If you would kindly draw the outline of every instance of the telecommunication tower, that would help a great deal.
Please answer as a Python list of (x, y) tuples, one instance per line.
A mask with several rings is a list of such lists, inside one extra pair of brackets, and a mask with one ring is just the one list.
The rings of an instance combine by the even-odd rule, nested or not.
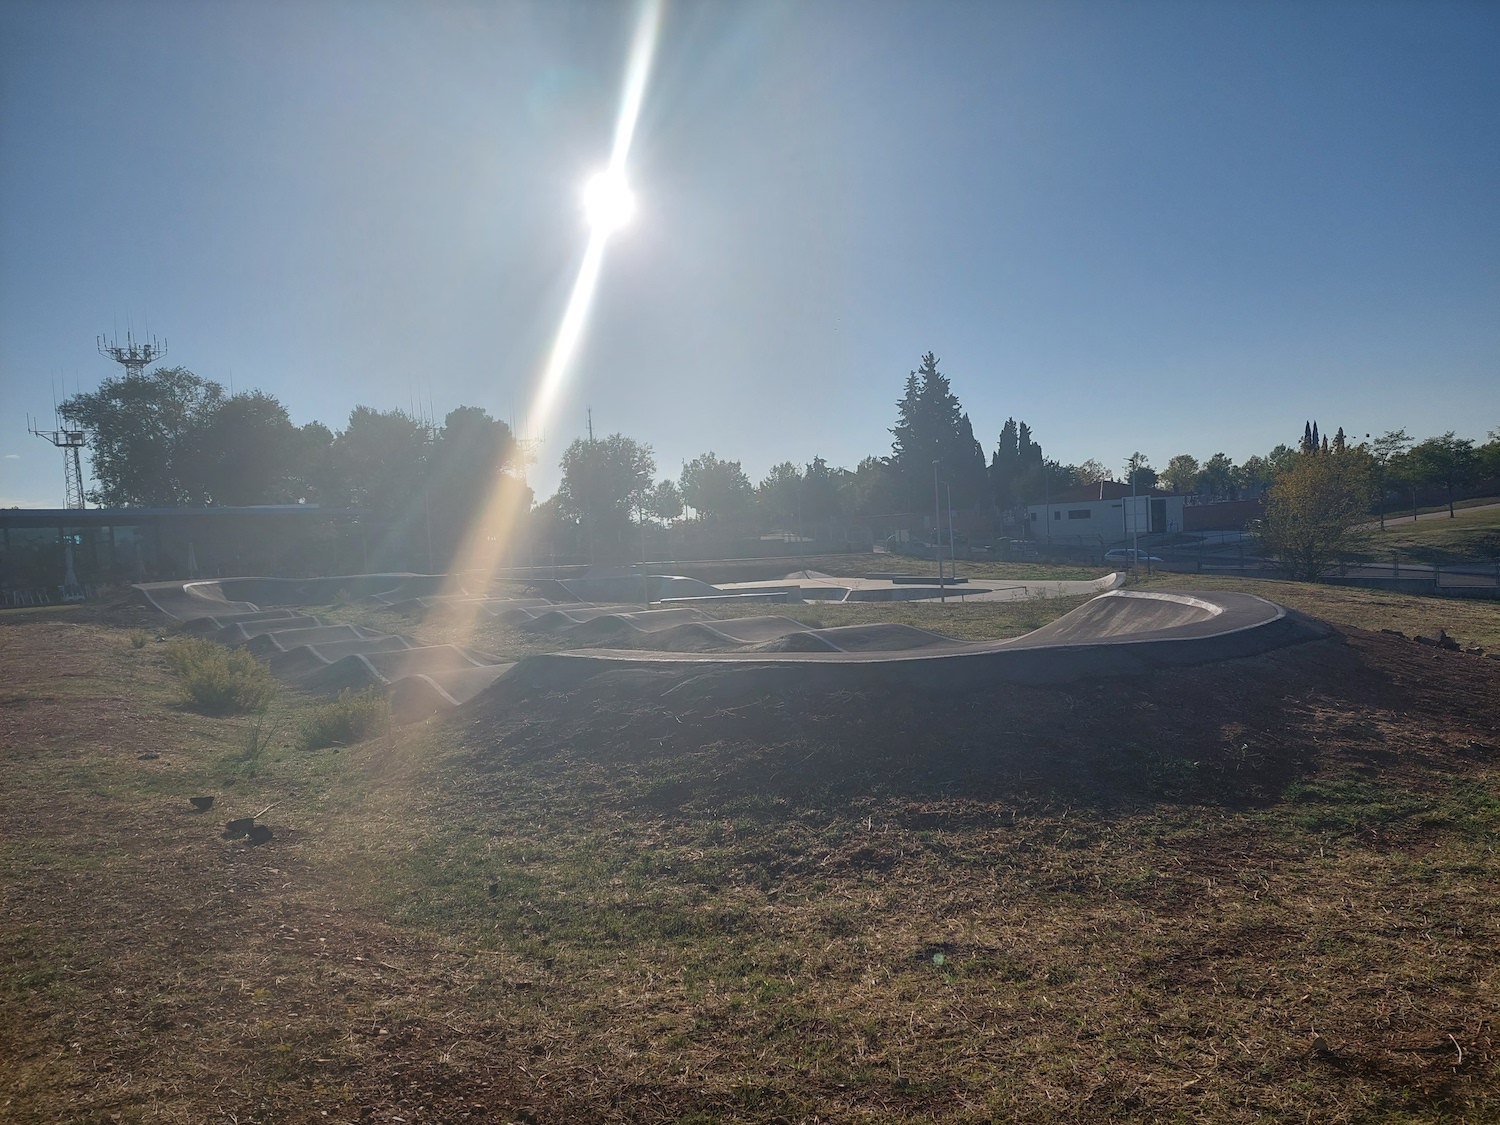
[(98, 350), (100, 354), (124, 366), (128, 377), (141, 375), (145, 367), (168, 353), (166, 341), (159, 341), (153, 336), (148, 341), (136, 342), (128, 330), (125, 344), (121, 345), (116, 337), (108, 339), (101, 335), (97, 339)]
[(85, 432), (81, 429), (68, 427), (69, 419), (60, 416), (54, 420), (58, 427), (50, 431), (45, 431), (36, 427), (28, 415), (28, 428), (30, 432), (47, 440), (62, 451), (64, 460), (66, 507), (70, 509), (82, 509), (86, 507), (85, 501), (80, 454), (86, 443)]

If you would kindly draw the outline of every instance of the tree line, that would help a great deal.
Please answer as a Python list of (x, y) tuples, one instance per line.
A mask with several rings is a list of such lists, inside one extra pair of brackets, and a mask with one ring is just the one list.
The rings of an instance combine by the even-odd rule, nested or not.
[[(822, 457), (774, 465), (762, 480), (753, 483), (740, 463), (708, 450), (685, 464), (677, 477), (659, 476), (652, 445), (618, 433), (574, 440), (562, 454), (560, 489), (533, 512), (542, 525), (604, 533), (686, 520), (738, 530), (792, 529), (951, 505), (957, 510), (1010, 511), (1078, 486), (1119, 479), (1146, 491), (1160, 486), (1212, 500), (1265, 497), (1301, 459), (1326, 453), (1342, 466), (1357, 466), (1363, 510), (1384, 513), (1391, 503), (1440, 487), (1450, 497), (1476, 479), (1500, 478), (1500, 439), (1481, 445), (1450, 433), (1416, 442), (1402, 429), (1354, 443), (1341, 428), (1329, 439), (1309, 420), (1299, 440), (1236, 464), (1226, 454), (1173, 456), (1159, 472), (1141, 452), (1132, 453), (1119, 475), (1095, 459), (1068, 465), (1047, 456), (1028, 422), (1008, 417), (987, 452), (935, 354), (928, 352), (908, 375), (895, 406), (889, 454), (867, 456), (851, 469), (831, 465)], [(257, 391), (234, 394), (180, 366), (108, 379), (96, 391), (69, 398), (61, 413), (88, 432), (95, 486), (89, 498), (104, 506), (158, 507), (306, 503), (362, 509), (392, 525), (420, 518), (445, 542), (455, 540), (498, 476), (524, 472), (511, 428), (477, 407), (459, 406), (437, 424), (402, 411), (356, 406), (338, 433), (315, 421), (297, 427), (276, 397)]]

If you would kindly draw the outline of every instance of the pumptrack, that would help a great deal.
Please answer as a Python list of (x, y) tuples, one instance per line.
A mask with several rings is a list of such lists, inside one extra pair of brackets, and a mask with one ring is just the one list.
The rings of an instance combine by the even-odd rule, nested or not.
[[(696, 582), (688, 599), (665, 598), (656, 608), (565, 599), (581, 594), (684, 593), (689, 580), (650, 575), (642, 582), (542, 583), (524, 596), (496, 597), (482, 590), (439, 596), (443, 576), (392, 574), (293, 580), (250, 578), (147, 584), (137, 587), (150, 604), (192, 633), (242, 647), (268, 662), (277, 677), (313, 692), (372, 687), (389, 691), (398, 718), (413, 719), (469, 703), (491, 692), (512, 699), (575, 688), (597, 676), (626, 682), (644, 672), (676, 681), (687, 694), (741, 695), (793, 686), (834, 691), (901, 686), (956, 693), (999, 683), (1045, 684), (1245, 657), (1322, 636), (1326, 626), (1255, 595), (1233, 592), (1170, 592), (1109, 589), (1044, 627), (1014, 639), (970, 643), (904, 624), (876, 624), (814, 629), (779, 613), (721, 620), (702, 607), (735, 594)], [(531, 656), (512, 662), (454, 645), (421, 645), (402, 635), (325, 621), (305, 609), (356, 596), (398, 614), (456, 609), (488, 614), (525, 630), (596, 646), (613, 642), (630, 647), (590, 647)]]

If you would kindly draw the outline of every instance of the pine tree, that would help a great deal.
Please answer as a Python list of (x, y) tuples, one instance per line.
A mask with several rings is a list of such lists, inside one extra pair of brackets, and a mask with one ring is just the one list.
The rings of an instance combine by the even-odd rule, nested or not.
[(1301, 452), (1305, 453), (1312, 452), (1314, 448), (1314, 442), (1312, 424), (1309, 420), (1305, 422), (1304, 433), (1300, 445)]

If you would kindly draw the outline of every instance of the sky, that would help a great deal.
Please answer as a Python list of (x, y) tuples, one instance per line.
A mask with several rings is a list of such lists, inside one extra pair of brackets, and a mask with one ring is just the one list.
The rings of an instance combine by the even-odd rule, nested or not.
[(529, 407), (588, 239), (580, 190), (608, 158), (637, 9), (633, 4), (288, 0), (211, 3), (6, 0), (0, 25), (0, 506), (61, 506), (62, 456), (26, 431), (26, 412), (50, 417), (55, 388), (90, 390), (119, 369), (96, 352), (96, 336), (148, 331), (169, 343), (167, 363), (281, 398), (295, 420), (342, 426), (351, 408), (479, 405), (542, 441), (530, 480), (542, 498), (556, 489), (560, 454), (587, 424), (652, 444), (663, 477), (706, 450), (741, 462), (753, 480), (784, 459), (848, 465), (888, 450), (897, 397), (923, 352), (935, 351), (988, 450), (1008, 416), (1028, 421), (1050, 458), (1120, 467), (1130, 453), (1248, 456), (1299, 438), (1306, 418), (1360, 436), (1395, 428), (1484, 439), (1500, 417), (1500, 3), (1194, 2), (668, 2), (627, 168), (638, 214), (609, 241), (585, 332), (553, 413), (538, 427)]

